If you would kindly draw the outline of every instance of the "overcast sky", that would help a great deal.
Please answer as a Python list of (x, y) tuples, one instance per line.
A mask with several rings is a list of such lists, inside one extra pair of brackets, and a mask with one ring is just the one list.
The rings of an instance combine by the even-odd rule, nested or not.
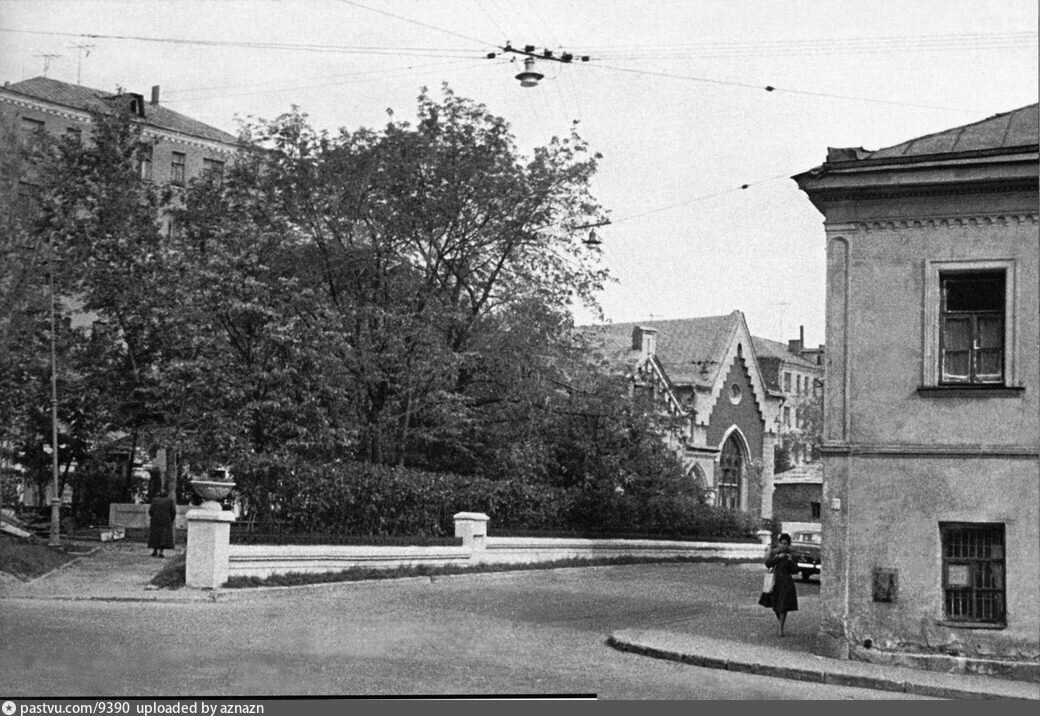
[[(788, 177), (822, 163), (828, 146), (876, 149), (1037, 102), (1037, 0), (642, 0), (221, 0), (0, 0), (0, 80), (12, 82), (44, 75), (109, 91), (120, 87), (146, 95), (160, 84), (162, 104), (225, 130), (236, 132), (236, 117), (272, 118), (297, 104), (319, 128), (382, 126), (391, 107), (398, 119), (412, 118), (419, 87), (448, 84), (459, 94), (482, 102), (510, 122), (522, 150), (528, 152), (580, 119), (580, 132), (604, 157), (593, 187), (614, 221), (601, 234), (605, 262), (617, 280), (600, 298), (608, 318), (616, 322), (715, 315), (743, 310), (753, 334), (786, 341), (804, 324), (808, 344), (824, 342), (824, 236), (821, 217)], [(522, 68), (514, 54), (485, 59), (507, 43), (591, 56), (588, 63), (537, 62), (536, 69), (547, 76), (537, 88), (521, 88), (514, 77)]]

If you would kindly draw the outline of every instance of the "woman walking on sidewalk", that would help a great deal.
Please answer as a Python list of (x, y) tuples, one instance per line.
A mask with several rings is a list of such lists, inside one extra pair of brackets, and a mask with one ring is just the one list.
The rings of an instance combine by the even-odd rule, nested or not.
[(797, 611), (798, 607), (797, 595), (793, 576), (798, 570), (797, 564), (790, 553), (791, 539), (787, 532), (779, 536), (778, 546), (771, 550), (765, 562), (766, 568), (772, 568), (774, 576), (774, 585), (771, 593), (763, 593), (762, 597), (759, 602), (762, 606), (772, 607), (778, 621), (778, 636), (784, 636), (785, 623), (788, 612)]
[(152, 557), (164, 557), (163, 549), (174, 549), (174, 525), (176, 514), (176, 506), (174, 500), (168, 496), (167, 491), (162, 490), (157, 498), (153, 499), (149, 508), (150, 526), (149, 532), (148, 547), (152, 548)]

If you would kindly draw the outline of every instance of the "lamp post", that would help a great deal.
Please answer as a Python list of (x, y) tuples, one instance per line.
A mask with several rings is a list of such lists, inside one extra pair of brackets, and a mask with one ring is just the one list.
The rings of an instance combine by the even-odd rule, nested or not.
[(61, 547), (60, 530), (60, 516), (61, 498), (59, 492), (58, 418), (56, 346), (56, 312), (54, 282), (54, 236), (52, 231), (49, 241), (48, 281), (50, 305), (50, 351), (51, 373), (51, 412), (52, 434), (52, 470), (53, 490), (51, 502), (51, 520), (49, 546), (54, 547)]

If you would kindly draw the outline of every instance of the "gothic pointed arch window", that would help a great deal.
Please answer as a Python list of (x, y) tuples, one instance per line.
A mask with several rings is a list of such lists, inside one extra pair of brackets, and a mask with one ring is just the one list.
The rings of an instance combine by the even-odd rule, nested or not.
[(740, 509), (740, 502), (744, 465), (744, 455), (735, 433), (729, 436), (723, 445), (720, 456), (720, 470), (716, 500), (717, 506), (733, 509)]

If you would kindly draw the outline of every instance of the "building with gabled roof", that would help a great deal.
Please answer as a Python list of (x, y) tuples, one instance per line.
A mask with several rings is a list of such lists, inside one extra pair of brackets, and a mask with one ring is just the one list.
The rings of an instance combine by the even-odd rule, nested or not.
[[(818, 433), (822, 426), (821, 402), (824, 385), (823, 346), (813, 349), (807, 349), (804, 344), (804, 327), (798, 339), (791, 340), (786, 344), (760, 337), (753, 337), (756, 354), (763, 377), (769, 389), (781, 393), (783, 397), (778, 427), (778, 456), (783, 452), (791, 467), (805, 464), (814, 460), (812, 445), (818, 441)], [(777, 467), (777, 472), (782, 471), (784, 467)]]
[(763, 381), (755, 355), (754, 344), (741, 311), (722, 316), (600, 325), (585, 328), (590, 340), (611, 367), (625, 373), (635, 390), (650, 390), (661, 405), (684, 424), (680, 434), (668, 437), (669, 444), (681, 458), (690, 476), (701, 484), (714, 504), (768, 517), (770, 513), (774, 439), (780, 398)]
[(44, 132), (56, 136), (71, 135), (85, 139), (89, 138), (93, 113), (103, 113), (126, 109), (136, 123), (141, 126), (144, 139), (152, 143), (152, 156), (142, 162), (140, 169), (143, 180), (180, 185), (205, 172), (220, 173), (238, 150), (238, 141), (235, 136), (163, 106), (160, 102), (160, 86), (153, 86), (148, 102), (143, 95), (131, 92), (108, 92), (43, 77), (38, 77), (14, 83), (5, 83), (0, 90), (0, 120), (4, 120), (23, 136)]
[(827, 248), (826, 380), (823, 456), (823, 565), (820, 648), (833, 655), (938, 666), (944, 669), (1024, 676), (1040, 681), (1040, 341), (1040, 117), (1034, 104), (878, 150), (828, 148), (826, 162), (793, 178), (824, 217)]

